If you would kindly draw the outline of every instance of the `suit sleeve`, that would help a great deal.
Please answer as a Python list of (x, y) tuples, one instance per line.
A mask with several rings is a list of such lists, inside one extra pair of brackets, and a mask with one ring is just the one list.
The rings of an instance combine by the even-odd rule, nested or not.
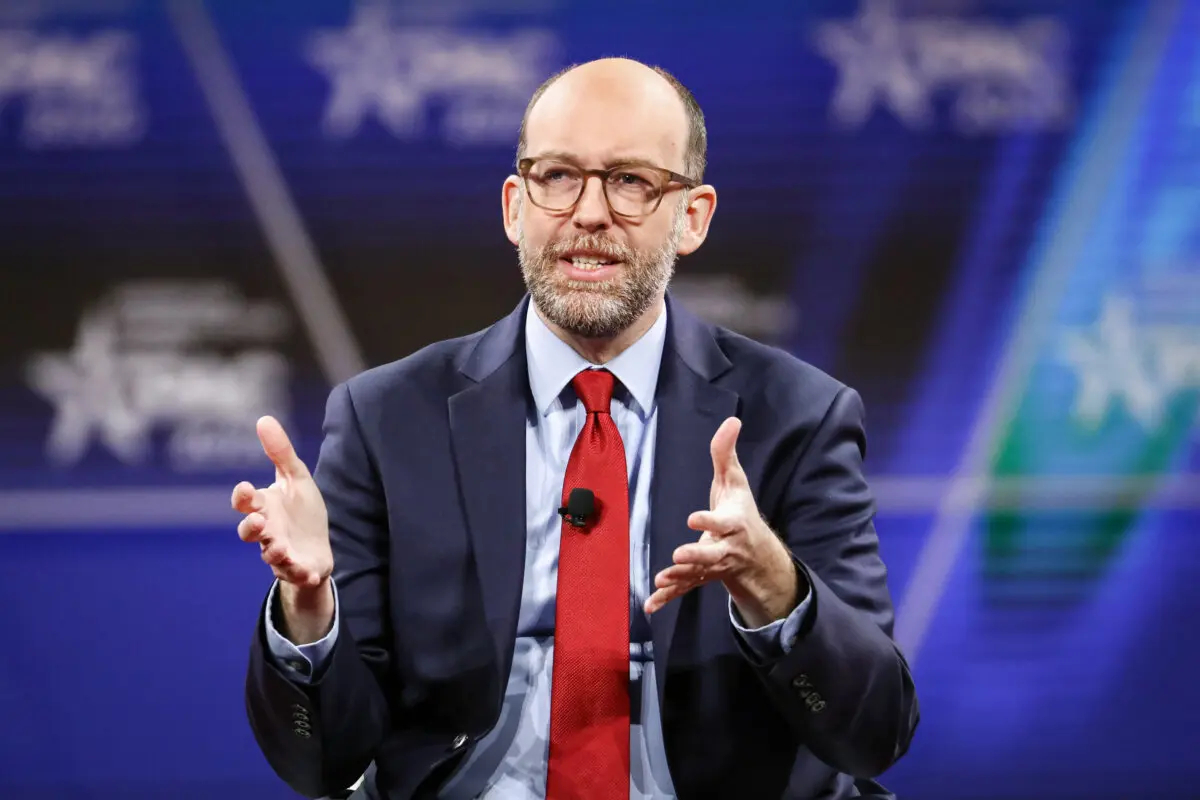
[(862, 403), (857, 393), (845, 386), (837, 395), (795, 465), (776, 523), (811, 591), (807, 613), (782, 657), (766, 662), (750, 657), (804, 744), (825, 763), (854, 777), (875, 778), (906, 753), (919, 719), (919, 707), (908, 665), (892, 638), (893, 610), (874, 526), (874, 501), (861, 471), (865, 442)]
[(279, 632), (274, 623), (274, 617), (277, 612), (279, 580), (276, 580), (268, 594), (263, 622), (268, 649), (276, 665), (285, 668), (293, 681), (303, 684), (310, 684), (313, 678), (322, 674), (336, 641), (339, 627), (337, 591), (336, 581), (330, 580), (334, 603), (334, 615), (330, 630), (323, 638), (307, 645), (296, 645)]
[(747, 628), (730, 596), (728, 603), (730, 620), (736, 633), (745, 647), (761, 662), (779, 658), (790, 650), (800, 628), (803, 624), (811, 601), (811, 589), (785, 619), (777, 620), (759, 628)]
[(274, 771), (299, 794), (315, 798), (345, 789), (362, 775), (391, 726), (385, 690), (390, 660), (390, 639), (386, 595), (388, 536), (385, 501), (379, 477), (364, 444), (347, 384), (333, 389), (327, 405), (323, 442), (314, 476), (327, 506), (337, 592), (339, 631), (321, 672), (310, 682), (294, 676), (271, 656), (265, 623), (267, 608), (262, 609), (252, 644), (246, 683), (247, 714), (256, 740)]

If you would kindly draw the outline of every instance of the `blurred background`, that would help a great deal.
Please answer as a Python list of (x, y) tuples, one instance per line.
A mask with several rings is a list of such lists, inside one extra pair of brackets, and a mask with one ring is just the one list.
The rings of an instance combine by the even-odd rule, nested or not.
[(883, 780), (905, 800), (1199, 797), (1200, 422), (1200, 0), (751, 0), (727, 5), (541, 0), (359, 2), (300, 0), (2, 0), (0, 8), (0, 798), (293, 798), (269, 770), (246, 724), (241, 692), (248, 646), (270, 573), (237, 538), (228, 494), (237, 479), (271, 480), (252, 422), (264, 412), (282, 417), (311, 465), (329, 387), (359, 370), (484, 326), (511, 309), (523, 292), (514, 252), (501, 231), (500, 184), (511, 168), (518, 122), (532, 89), (558, 67), (604, 55), (626, 55), (669, 68), (693, 90), (706, 111), (719, 208), (708, 244), (680, 264), (675, 295), (700, 315), (800, 355), (861, 391), (868, 409), (868, 471), (878, 498), (878, 528), (898, 615), (896, 634), (914, 667), (924, 716), (911, 752)]

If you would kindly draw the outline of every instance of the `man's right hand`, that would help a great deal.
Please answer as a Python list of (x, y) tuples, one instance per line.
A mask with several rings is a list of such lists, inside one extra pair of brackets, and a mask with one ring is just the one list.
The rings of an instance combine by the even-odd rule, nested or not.
[(294, 644), (301, 645), (317, 641), (327, 633), (333, 622), (334, 602), (329, 578), (333, 567), (326, 508), (320, 492), (307, 467), (299, 458), (281, 424), (271, 416), (257, 420), (257, 433), (265, 452), (276, 467), (276, 481), (262, 490), (247, 482), (241, 482), (233, 490), (232, 507), (245, 515), (237, 528), (242, 541), (259, 542), (263, 561), (268, 564), (280, 582), (280, 599), (286, 631), (282, 631)]

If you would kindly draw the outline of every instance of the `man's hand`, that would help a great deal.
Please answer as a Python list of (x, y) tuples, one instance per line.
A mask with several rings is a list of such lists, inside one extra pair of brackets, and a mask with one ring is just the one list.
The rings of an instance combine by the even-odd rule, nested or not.
[(257, 432), (265, 452), (276, 467), (276, 480), (269, 487), (258, 489), (248, 482), (241, 482), (233, 490), (232, 507), (246, 515), (237, 527), (242, 541), (259, 542), (262, 558), (280, 581), (280, 599), (289, 638), (296, 644), (306, 644), (322, 638), (332, 624), (333, 598), (329, 580), (333, 566), (326, 507), (309, 470), (297, 455), (285, 431), (277, 420), (268, 416), (257, 421)]
[(741, 421), (732, 417), (725, 420), (715, 434), (711, 444), (714, 474), (710, 495), (710, 510), (692, 512), (687, 521), (689, 528), (703, 532), (698, 541), (678, 547), (673, 555), (674, 564), (660, 572), (655, 579), (656, 591), (646, 600), (645, 611), (650, 614), (699, 585), (714, 580), (723, 581), (747, 627), (756, 628), (784, 618), (795, 609), (799, 599), (797, 574), (786, 546), (761, 518), (747, 478), (736, 455), (736, 440), (741, 428)]

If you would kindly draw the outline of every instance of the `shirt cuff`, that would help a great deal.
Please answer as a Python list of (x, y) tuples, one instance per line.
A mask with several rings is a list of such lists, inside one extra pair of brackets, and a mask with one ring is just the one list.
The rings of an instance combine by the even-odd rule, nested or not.
[(296, 646), (279, 632), (273, 622), (273, 615), (277, 598), (278, 580), (271, 587), (266, 604), (265, 627), (268, 647), (277, 664), (289, 674), (296, 683), (307, 684), (312, 681), (315, 675), (319, 675), (328, 661), (335, 645), (339, 628), (339, 605), (336, 584), (330, 578), (334, 599), (334, 614), (330, 631), (320, 640), (306, 645)]
[(731, 598), (728, 600), (730, 618), (735, 630), (757, 658), (764, 662), (774, 661), (790, 653), (811, 603), (812, 594), (811, 586), (807, 595), (785, 619), (777, 620), (759, 628), (747, 628)]

